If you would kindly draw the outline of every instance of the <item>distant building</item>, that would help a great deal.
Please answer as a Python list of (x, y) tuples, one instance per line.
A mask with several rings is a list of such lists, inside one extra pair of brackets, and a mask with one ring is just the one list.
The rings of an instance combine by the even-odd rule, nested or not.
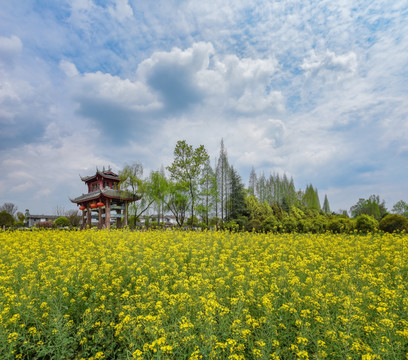
[(97, 170), (95, 175), (80, 178), (87, 186), (88, 193), (82, 195), (70, 200), (78, 205), (82, 213), (82, 224), (81, 228), (90, 227), (94, 224), (100, 229), (105, 228), (110, 228), (112, 224), (116, 224), (117, 229), (127, 225), (127, 210), (129, 202), (139, 201), (140, 197), (121, 190), (119, 184), (120, 180), (118, 175), (111, 171), (111, 169), (105, 170), (105, 168), (101, 171)]
[(37, 223), (45, 221), (54, 221), (60, 216), (52, 215), (43, 215), (45, 214), (39, 215), (31, 215), (28, 210), (26, 210), (25, 217), (26, 226), (28, 227), (32, 227), (36, 225)]

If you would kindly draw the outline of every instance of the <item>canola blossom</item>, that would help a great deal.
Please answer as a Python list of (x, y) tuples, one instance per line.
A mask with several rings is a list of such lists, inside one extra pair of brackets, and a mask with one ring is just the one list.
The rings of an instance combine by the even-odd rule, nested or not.
[(0, 359), (326, 359), (408, 359), (408, 265), (407, 254), (408, 236), (404, 234), (263, 234), (216, 232), (158, 231), (136, 232), (125, 230), (68, 232), (70, 231), (0, 232)]

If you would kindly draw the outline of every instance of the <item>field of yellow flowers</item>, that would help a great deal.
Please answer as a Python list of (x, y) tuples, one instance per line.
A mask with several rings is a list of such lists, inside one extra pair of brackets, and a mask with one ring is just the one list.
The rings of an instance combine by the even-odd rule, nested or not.
[(408, 359), (408, 265), (407, 254), (408, 234), (343, 235), (331, 234), (265, 234), (214, 232), (160, 231), (135, 232), (124, 230), (0, 232), (0, 359), (308, 359)]

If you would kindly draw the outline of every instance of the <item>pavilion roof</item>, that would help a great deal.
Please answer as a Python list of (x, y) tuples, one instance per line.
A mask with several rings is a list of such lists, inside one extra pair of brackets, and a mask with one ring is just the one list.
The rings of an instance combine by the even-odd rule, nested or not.
[(105, 170), (105, 169), (101, 171), (97, 169), (96, 173), (94, 175), (82, 177), (80, 174), (81, 181), (88, 182), (92, 180), (97, 178), (98, 175), (104, 178), (118, 181), (120, 180), (118, 175), (110, 170), (111, 169)]
[(121, 190), (117, 190), (108, 188), (100, 189), (95, 191), (79, 196), (73, 199), (70, 198), (70, 201), (74, 203), (81, 203), (99, 199), (99, 198), (104, 197), (114, 199), (133, 201), (140, 200), (142, 196), (129, 194), (129, 192)]

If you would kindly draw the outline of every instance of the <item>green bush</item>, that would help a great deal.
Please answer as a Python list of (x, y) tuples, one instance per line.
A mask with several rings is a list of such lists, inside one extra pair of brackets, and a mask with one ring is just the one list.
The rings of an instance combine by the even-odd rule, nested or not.
[(346, 217), (340, 216), (331, 217), (328, 221), (327, 229), (332, 232), (335, 233), (346, 233), (350, 232), (353, 228), (353, 220), (350, 219)]
[(311, 219), (310, 220), (310, 225), (309, 231), (311, 231), (313, 233), (323, 233), (326, 231), (328, 224), (328, 222), (326, 216), (321, 215), (317, 215), (317, 216)]
[(274, 232), (281, 230), (280, 229), (281, 225), (280, 223), (274, 216), (270, 215), (264, 219), (261, 225), (262, 231), (267, 232), (275, 231)]
[(330, 219), (328, 225), (328, 230), (334, 233), (341, 233), (342, 231), (342, 225), (338, 218), (332, 218), (334, 219)]
[(389, 214), (382, 219), (379, 224), (379, 229), (385, 232), (391, 233), (395, 232), (408, 231), (408, 219), (403, 216), (404, 215), (393, 214)]
[(252, 232), (259, 232), (261, 229), (261, 222), (257, 219), (253, 219), (249, 221), (246, 226), (246, 230)]
[(60, 217), (58, 218), (54, 221), (54, 222), (57, 227), (65, 227), (70, 226), (70, 222), (68, 218), (64, 217)]
[(283, 219), (282, 223), (283, 229), (284, 231), (289, 233), (294, 232), (297, 230), (297, 221), (295, 218), (291, 217), (287, 217)]
[(372, 217), (372, 216), (364, 214), (360, 214), (356, 219), (356, 223), (355, 227), (357, 231), (364, 233), (373, 232), (377, 229), (378, 224), (377, 220)]

